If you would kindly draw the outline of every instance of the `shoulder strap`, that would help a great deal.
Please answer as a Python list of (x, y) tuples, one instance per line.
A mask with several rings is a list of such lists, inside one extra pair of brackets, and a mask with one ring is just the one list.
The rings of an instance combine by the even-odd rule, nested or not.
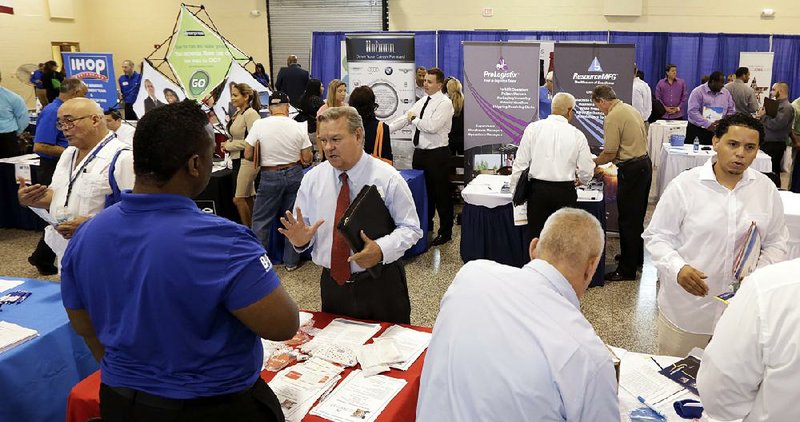
[(379, 159), (382, 155), (382, 151), (383, 133), (384, 129), (382, 121), (379, 121), (377, 127), (376, 136), (372, 155)]
[(114, 175), (116, 163), (120, 155), (124, 151), (129, 151), (132, 149), (125, 147), (127, 148), (122, 148), (116, 151), (109, 167), (108, 175), (109, 185), (111, 188), (112, 192), (106, 200), (106, 207), (120, 201), (121, 197), (121, 192), (117, 183)]

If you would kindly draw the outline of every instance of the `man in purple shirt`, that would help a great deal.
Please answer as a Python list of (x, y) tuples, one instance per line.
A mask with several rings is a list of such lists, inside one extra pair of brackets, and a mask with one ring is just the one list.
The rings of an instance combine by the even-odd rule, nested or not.
[(708, 83), (697, 87), (690, 93), (688, 104), (688, 122), (685, 143), (692, 143), (695, 137), (699, 138), (700, 144), (705, 145), (710, 145), (717, 123), (721, 118), (736, 113), (734, 101), (729, 91), (724, 88), (725, 74), (720, 71), (711, 72)]
[(657, 83), (655, 94), (656, 98), (664, 105), (666, 112), (662, 118), (668, 120), (676, 120), (684, 118), (685, 115), (683, 105), (688, 100), (688, 92), (684, 80), (677, 78), (677, 67), (673, 64), (668, 64), (665, 69), (666, 73), (666, 77)]

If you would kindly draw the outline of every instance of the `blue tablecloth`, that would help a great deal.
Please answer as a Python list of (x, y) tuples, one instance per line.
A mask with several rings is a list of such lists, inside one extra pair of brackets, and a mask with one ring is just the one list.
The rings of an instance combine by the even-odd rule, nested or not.
[[(14, 164), (6, 163), (0, 163), (0, 205), (0, 228), (14, 228), (30, 230), (38, 230), (43, 228), (46, 224), (43, 220), (36, 216), (29, 208), (20, 206), (17, 197), (18, 186), (15, 179), (15, 168)], [(37, 182), (36, 169), (32, 168), (31, 175), (34, 184)]]
[(72, 387), (99, 368), (83, 340), (71, 328), (61, 300), (60, 284), (51, 282), (26, 279), (24, 284), (12, 290), (28, 291), (32, 293), (23, 303), (16, 305), (2, 305), (0, 319), (39, 331), (38, 337), (0, 354), (0, 421), (65, 421), (67, 397)]
[[(424, 253), (428, 246), (427, 233), (429, 229), (427, 221), (428, 205), (427, 193), (425, 183), (423, 170), (418, 170), (409, 169), (407, 170), (399, 170), (401, 175), (407, 183), (411, 191), (413, 197), (423, 233), (423, 237), (411, 248), (405, 253), (404, 258), (408, 258)], [(285, 239), (277, 230), (279, 223), (276, 221), (271, 229), (267, 252), (270, 259), (273, 263), (280, 264), (283, 262), (283, 251)], [(310, 249), (301, 256), (305, 259), (310, 259)]]
[[(462, 214), (462, 222), (460, 251), (462, 260), (466, 262), (478, 259), (486, 259), (512, 266), (521, 267), (530, 261), (528, 239), (527, 226), (515, 226), (513, 219), (513, 208), (511, 204), (491, 208), (465, 203)], [(599, 219), (605, 232), (605, 204), (603, 200), (598, 202), (579, 202), (578, 207), (585, 210)], [(589, 287), (604, 286), (605, 260), (605, 248), (600, 262)]]

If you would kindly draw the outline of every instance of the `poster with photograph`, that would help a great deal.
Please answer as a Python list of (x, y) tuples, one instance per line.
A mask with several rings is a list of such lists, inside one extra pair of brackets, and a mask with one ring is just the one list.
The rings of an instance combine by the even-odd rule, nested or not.
[(137, 97), (133, 107), (138, 117), (144, 116), (148, 111), (166, 104), (182, 101), (186, 97), (183, 90), (151, 65), (146, 59), (142, 65), (141, 83)]
[(740, 52), (740, 59), (739, 66), (748, 68), (750, 72), (750, 78), (749, 83), (751, 88), (755, 91), (756, 97), (760, 107), (764, 105), (764, 99), (768, 97), (770, 93), (772, 82), (772, 73), (774, 53), (770, 52)]
[(272, 91), (258, 82), (246, 69), (236, 62), (232, 62), (227, 76), (224, 82), (224, 87), (220, 92), (219, 98), (215, 102), (213, 108), (215, 114), (220, 122), (226, 123), (231, 118), (236, 111), (236, 107), (230, 102), (231, 94), (230, 89), (232, 84), (244, 83), (250, 86), (256, 92), (259, 97), (262, 109), (266, 110), (268, 107), (268, 99)]
[[(389, 35), (371, 34), (349, 34), (345, 39), (347, 54), (348, 78), (349, 76), (348, 93), (360, 86), (365, 85), (371, 87), (375, 95), (378, 106), (375, 114), (379, 120), (389, 122), (405, 114), (415, 104), (415, 59), (413, 34), (393, 34)], [(401, 139), (412, 139), (412, 129), (410, 125), (392, 134), (392, 140)]]

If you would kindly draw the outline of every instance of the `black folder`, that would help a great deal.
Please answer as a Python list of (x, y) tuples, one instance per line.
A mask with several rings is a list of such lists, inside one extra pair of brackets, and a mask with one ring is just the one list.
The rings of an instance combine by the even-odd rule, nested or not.
[(764, 99), (764, 104), (765, 114), (770, 117), (774, 118), (777, 116), (778, 108), (778, 101), (774, 99), (768, 97)]
[[(337, 223), (336, 227), (346, 240), (353, 251), (358, 252), (364, 248), (364, 242), (359, 233), (363, 230), (368, 237), (374, 240), (389, 234), (394, 231), (396, 225), (383, 199), (379, 193), (375, 185), (365, 185)], [(373, 278), (379, 277), (382, 269), (382, 263), (366, 269)]]

